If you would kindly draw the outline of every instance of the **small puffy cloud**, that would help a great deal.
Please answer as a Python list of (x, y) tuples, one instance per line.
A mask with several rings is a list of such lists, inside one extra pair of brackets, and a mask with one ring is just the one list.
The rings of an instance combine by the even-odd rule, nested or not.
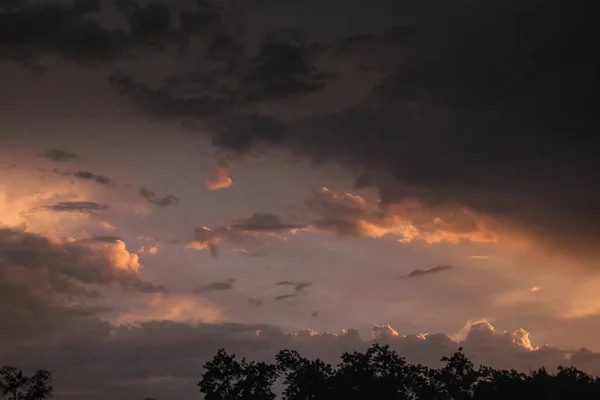
[(224, 281), (213, 282), (201, 287), (194, 289), (193, 293), (199, 294), (216, 291), (223, 291), (232, 290), (237, 279), (228, 279)]
[(141, 247), (139, 251), (136, 253), (141, 254), (157, 255), (160, 249), (160, 248), (158, 244), (157, 245), (146, 248), (147, 247)]
[(377, 340), (385, 338), (390, 338), (395, 337), (399, 335), (397, 331), (393, 329), (390, 325), (374, 325), (372, 328), (372, 338), (373, 340)]
[(230, 187), (233, 183), (233, 182), (229, 175), (230, 171), (229, 165), (223, 163), (214, 168), (213, 171), (214, 179), (209, 180), (205, 181), (205, 187), (209, 190), (213, 191)]
[(74, 161), (78, 159), (77, 155), (68, 151), (60, 149), (53, 149), (44, 153), (43, 156), (48, 159), (55, 162), (67, 162)]
[(221, 235), (217, 232), (211, 230), (205, 227), (196, 228), (191, 238), (186, 241), (185, 247), (198, 250), (205, 249), (209, 249), (212, 257), (217, 257), (218, 253), (218, 245), (221, 240)]
[(406, 277), (408, 278), (412, 278), (421, 277), (427, 275), (434, 274), (446, 271), (448, 271), (454, 268), (453, 266), (449, 265), (442, 265), (427, 269), (419, 269), (411, 271)]
[(148, 203), (151, 204), (156, 205), (160, 207), (177, 206), (180, 199), (176, 196), (171, 194), (167, 194), (161, 197), (157, 195), (154, 191), (150, 189), (146, 186), (141, 187), (138, 192), (141, 197), (145, 198)]
[(116, 267), (125, 270), (138, 271), (140, 267), (138, 255), (134, 253), (130, 253), (127, 249), (125, 242), (121, 240), (117, 240), (107, 245), (108, 255), (109, 259), (111, 260)]
[(113, 231), (118, 229), (118, 227), (114, 225), (109, 222), (105, 221), (102, 221), (101, 220), (100, 225), (107, 230)]

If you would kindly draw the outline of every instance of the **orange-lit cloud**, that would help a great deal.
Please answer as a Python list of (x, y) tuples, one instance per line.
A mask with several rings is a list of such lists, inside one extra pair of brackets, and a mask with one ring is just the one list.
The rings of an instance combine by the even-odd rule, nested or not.
[(372, 329), (372, 339), (376, 340), (380, 339), (385, 338), (395, 337), (399, 335), (398, 332), (389, 325), (374, 325)]
[(216, 257), (218, 254), (218, 246), (221, 240), (221, 235), (218, 233), (210, 229), (205, 227), (195, 228), (192, 238), (186, 242), (185, 247), (187, 248), (199, 250), (205, 249), (209, 249), (213, 257)]
[(233, 183), (233, 182), (229, 175), (230, 171), (229, 165), (225, 164), (221, 164), (214, 168), (212, 172), (214, 176), (214, 179), (205, 181), (205, 187), (209, 190), (213, 191), (230, 187)]
[(344, 236), (366, 237), (379, 238), (386, 236), (395, 236), (399, 242), (404, 243), (420, 240), (431, 244), (445, 242), (456, 244), (463, 240), (478, 243), (496, 243), (499, 239), (499, 235), (488, 227), (485, 219), (471, 210), (457, 206), (441, 206), (436, 208), (428, 207), (415, 200), (408, 200), (402, 203), (387, 205), (379, 203), (369, 203), (363, 198), (350, 193), (335, 191), (323, 187), (308, 198), (306, 203), (310, 210), (317, 215), (317, 219), (313, 220), (307, 230), (329, 232)]
[(133, 310), (120, 313), (117, 318), (117, 323), (122, 324), (165, 320), (183, 322), (217, 322), (222, 316), (223, 312), (222, 308), (208, 301), (197, 296), (191, 296), (168, 294), (157, 293), (152, 295), (149, 300), (145, 299), (140, 300)]

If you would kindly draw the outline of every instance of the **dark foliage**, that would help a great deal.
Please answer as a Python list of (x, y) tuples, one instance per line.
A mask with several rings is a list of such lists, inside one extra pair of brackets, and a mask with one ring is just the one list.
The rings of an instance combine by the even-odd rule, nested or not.
[(543, 368), (526, 374), (511, 370), (497, 370), (483, 365), (477, 369), (461, 348), (452, 356), (442, 358), (443, 367), (436, 369), (410, 364), (387, 346), (375, 345), (365, 352), (344, 353), (336, 368), (319, 360), (309, 360), (292, 350), (282, 350), (276, 356), (275, 364), (248, 362), (243, 358), (241, 362), (221, 349), (213, 359), (205, 364), (205, 371), (198, 385), (207, 400), (235, 399), (258, 400), (275, 398), (273, 384), (281, 377), (284, 387), (282, 395), (283, 400), (331, 400), (338, 399), (383, 400), (452, 400), (475, 399), (479, 400), (522, 399), (600, 399), (600, 379), (573, 368), (559, 366), (554, 374)]
[(22, 371), (13, 366), (5, 366), (0, 369), (0, 397), (10, 400), (42, 400), (50, 398), (53, 392), (52, 381), (52, 373), (46, 370), (37, 370), (33, 375), (29, 376), (25, 375)]

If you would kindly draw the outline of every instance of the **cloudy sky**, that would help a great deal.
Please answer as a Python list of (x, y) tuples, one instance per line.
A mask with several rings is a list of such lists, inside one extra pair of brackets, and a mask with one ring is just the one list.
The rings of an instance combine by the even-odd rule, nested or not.
[(562, 1), (385, 0), (367, 1), (181, 0), (167, 2), (83, 0), (71, 2), (4, 0), (0, 6), (0, 360), (28, 369), (47, 368), (55, 372), (57, 399), (195, 398), (202, 365), (220, 347), (263, 360), (285, 346), (333, 361), (342, 351), (363, 348), (373, 340), (388, 342), (410, 360), (432, 364), (462, 345), (480, 362), (515, 368), (569, 364), (600, 374), (600, 220), (599, 159), (594, 139), (598, 131), (598, 56), (591, 45), (597, 4), (587, 0), (567, 5)]

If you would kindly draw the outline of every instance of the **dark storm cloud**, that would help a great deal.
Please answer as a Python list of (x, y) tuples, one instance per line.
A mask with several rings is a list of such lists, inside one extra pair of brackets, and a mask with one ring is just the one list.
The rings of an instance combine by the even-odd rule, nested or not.
[(449, 265), (442, 265), (427, 269), (419, 269), (411, 271), (406, 277), (407, 278), (412, 278), (421, 277), (427, 275), (440, 273), (446, 271), (448, 271), (454, 268), (453, 266)]
[(179, 202), (179, 198), (176, 196), (171, 194), (167, 194), (162, 197), (158, 196), (154, 191), (145, 186), (138, 191), (139, 195), (145, 198), (148, 203), (163, 207), (173, 206), (177, 206)]
[[(68, 60), (85, 64), (107, 63), (123, 57), (131, 57), (134, 51), (140, 49), (162, 50), (170, 46), (178, 46), (185, 52), (190, 35), (215, 28), (210, 26), (213, 22), (208, 9), (216, 7), (199, 0), (199, 9), (195, 11), (187, 11), (175, 15), (166, 3), (154, 2), (142, 4), (136, 1), (119, 1), (114, 3), (98, 0), (79, 0), (70, 2), (50, 1), (40, 2), (14, 1), (12, 6), (0, 8), (0, 59), (9, 59), (34, 67), (42, 54), (56, 54)], [(121, 29), (108, 29), (94, 19), (115, 5), (127, 24)], [(180, 20), (181, 29), (175, 29), (175, 20)]]
[(250, 68), (242, 77), (240, 89), (244, 96), (250, 101), (282, 98), (290, 96), (305, 94), (319, 90), (325, 87), (327, 80), (332, 79), (331, 75), (320, 71), (314, 65), (314, 60), (321, 50), (317, 43), (307, 44), (303, 32), (295, 30), (283, 30), (266, 34), (258, 54), (252, 59)]
[(110, 32), (88, 18), (100, 10), (100, 1), (90, 0), (70, 3), (53, 1), (31, 3), (27, 1), (16, 1), (14, 6), (0, 9), (0, 59), (7, 58), (26, 64), (35, 64), (36, 58), (45, 53), (58, 54), (69, 59), (87, 62), (94, 61), (104, 61), (115, 57), (126, 42), (127, 36), (125, 32), (121, 31)]
[(223, 291), (232, 290), (237, 279), (229, 279), (225, 281), (213, 282), (202, 287), (194, 289), (194, 293), (200, 294), (203, 293), (215, 291)]
[[(403, 2), (381, 0), (369, 5), (374, 16), (359, 2), (347, 3), (346, 28), (345, 34), (320, 40), (314, 33), (331, 24), (328, 18), (340, 17), (335, 6), (314, 4), (314, 8), (291, 2), (287, 13), (274, 2), (265, 2), (261, 14), (274, 16), (269, 26), (288, 24), (266, 33), (245, 25), (245, 31), (230, 28), (223, 15), (243, 5), (233, 0), (224, 9), (204, 0), (192, 10), (177, 14), (162, 3), (119, 2), (128, 29), (108, 32), (89, 17), (97, 14), (98, 2), (28, 4), (22, 1), (0, 11), (1, 56), (24, 60), (49, 52), (77, 60), (113, 60), (139, 48), (163, 49), (167, 46), (180, 46), (182, 58), (192, 54), (206, 58), (207, 67), (166, 73), (163, 86), (134, 80), (126, 74), (113, 76), (113, 83), (149, 115), (183, 120), (197, 118), (218, 147), (240, 155), (264, 144), (281, 147), (323, 162), (336, 162), (362, 174), (356, 185), (377, 187), (384, 203), (394, 203), (413, 196), (429, 204), (456, 204), (466, 206), (541, 240), (548, 250), (594, 252), (600, 235), (600, 214), (595, 210), (600, 197), (597, 171), (600, 167), (594, 144), (600, 120), (592, 105), (598, 102), (598, 60), (591, 41), (600, 30), (593, 16), (599, 11), (596, 2), (585, 0), (565, 9), (559, 1), (524, 0), (519, 2), (425, 1), (416, 6)], [(322, 111), (322, 105), (334, 105), (347, 99), (345, 90), (373, 80), (346, 110)], [(255, 33), (262, 39), (250, 47), (246, 33)], [(157, 205), (171, 204), (174, 198), (156, 199)], [(300, 18), (310, 11), (324, 19)], [(270, 110), (270, 116), (261, 116), (259, 110)]]
[(61, 149), (52, 149), (43, 154), (44, 157), (56, 162), (67, 162), (76, 160), (79, 157), (75, 154)]
[[(357, 180), (358, 187), (377, 186), (384, 203), (394, 203), (414, 196), (429, 205), (460, 204), (497, 219), (537, 239), (549, 249), (572, 252), (598, 250), (595, 244), (600, 237), (600, 215), (595, 208), (600, 198), (597, 171), (600, 167), (594, 144), (600, 122), (593, 106), (598, 101), (598, 59), (591, 41), (600, 29), (593, 17), (599, 5), (586, 0), (565, 9), (558, 1), (527, 0), (518, 2), (455, 2), (451, 6), (435, 0), (402, 16), (403, 5), (396, 6), (402, 24), (383, 26), (380, 31), (358, 32), (327, 43), (308, 44), (296, 33), (266, 35), (256, 54), (237, 76), (241, 85), (231, 90), (237, 108), (210, 110), (211, 118), (204, 119), (215, 145), (240, 154), (262, 144), (282, 147), (322, 162), (335, 162), (364, 173)], [(355, 86), (363, 78), (376, 76), (376, 84), (347, 110), (325, 114), (315, 107), (320, 94), (332, 89), (330, 75), (315, 66), (326, 63), (330, 54), (339, 64), (330, 71), (342, 82), (351, 65), (366, 64), (361, 73), (346, 83)], [(284, 116), (249, 117), (242, 112), (244, 102), (310, 94), (302, 117), (294, 118), (293, 110)], [(168, 94), (168, 108), (173, 118), (189, 117), (194, 108), (206, 111), (206, 106), (183, 107), (180, 114), (175, 106), (186, 99)], [(343, 100), (344, 94), (329, 93), (333, 102)], [(257, 127), (256, 121), (269, 121), (264, 129)], [(286, 103), (279, 102), (278, 107), (285, 110)]]
[(110, 206), (94, 202), (82, 201), (74, 201), (72, 202), (59, 202), (52, 205), (43, 207), (44, 208), (52, 211), (61, 212), (74, 212), (89, 213), (108, 210)]

